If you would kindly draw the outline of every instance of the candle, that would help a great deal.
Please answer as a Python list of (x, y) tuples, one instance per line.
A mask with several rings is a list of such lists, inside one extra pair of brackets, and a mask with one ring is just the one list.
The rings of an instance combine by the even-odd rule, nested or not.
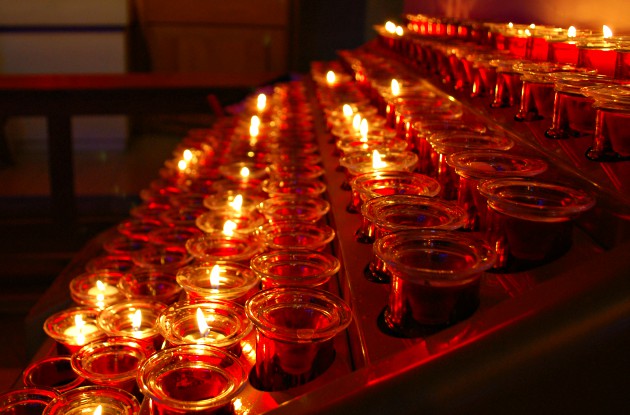
[(83, 305), (101, 308), (120, 300), (125, 296), (115, 287), (123, 274), (118, 272), (102, 271), (93, 273), (84, 273), (77, 276), (72, 279), (69, 285), (72, 299), (78, 304)]
[(386, 309), (384, 315), (385, 323), (389, 329), (401, 336), (412, 337), (419, 335), (428, 326), (442, 326), (452, 324), (470, 316), (477, 308), (479, 301), (479, 285), (482, 272), (491, 267), (496, 259), (494, 252), (488, 243), (469, 234), (451, 231), (425, 229), (421, 230), (414, 229), (396, 232), (377, 239), (374, 245), (374, 254), (384, 263), (391, 280), (391, 288)]
[(259, 279), (251, 270), (248, 266), (234, 262), (228, 261), (215, 261), (209, 262), (208, 261), (197, 265), (190, 265), (179, 270), (176, 277), (177, 281), (187, 293), (189, 299), (194, 300), (213, 300), (218, 299), (234, 301), (243, 304), (248, 297), (256, 290), (259, 283)]
[(335, 356), (333, 338), (351, 323), (351, 310), (343, 300), (325, 291), (307, 288), (287, 287), (289, 288), (273, 288), (259, 292), (246, 303), (246, 312), (257, 330), (256, 364), (249, 381), (259, 389), (267, 391), (283, 390), (307, 383), (324, 373), (333, 362)]
[(129, 301), (113, 304), (100, 311), (97, 321), (98, 326), (110, 336), (121, 336), (133, 338), (143, 345), (149, 352), (159, 349), (162, 340), (159, 334), (157, 326), (157, 319), (161, 312), (166, 309), (166, 305), (156, 301), (152, 301), (135, 299)]
[(221, 260), (234, 262), (247, 261), (254, 255), (264, 249), (260, 236), (256, 233), (246, 234), (239, 232), (235, 232), (231, 235), (227, 235), (222, 231), (214, 231), (205, 235), (189, 239), (186, 244), (187, 251), (200, 262), (222, 261)]
[(262, 279), (262, 289), (284, 286), (298, 286), (315, 288), (324, 286), (340, 269), (340, 263), (338, 259), (329, 253), (309, 250), (285, 250), (262, 253), (257, 255), (250, 260), (250, 268)]
[(184, 345), (163, 350), (148, 358), (139, 370), (138, 381), (142, 392), (150, 401), (150, 405), (157, 413), (171, 415), (183, 413), (192, 414), (205, 414), (225, 411), (230, 412), (234, 411), (233, 402), (246, 385), (247, 375), (246, 369), (240, 361), (229, 353), (213, 346), (201, 345)]
[(583, 67), (591, 69), (596, 69), (599, 74), (610, 76), (614, 76), (615, 72), (617, 57), (616, 49), (617, 45), (613, 39), (613, 34), (609, 26), (603, 25), (602, 36), (593, 36), (581, 39), (578, 43), (578, 67)]
[(317, 198), (308, 196), (294, 195), (290, 194), (269, 198), (260, 203), (259, 209), (268, 222), (274, 222), (290, 220), (296, 220), (310, 222), (317, 222), (329, 212), (330, 208), (330, 203), (322, 198)]
[(44, 410), (43, 415), (76, 415), (80, 414), (97, 415), (134, 415), (140, 412), (140, 405), (137, 399), (130, 393), (121, 389), (107, 386), (83, 386), (64, 393), (53, 399)]
[(291, 220), (264, 224), (260, 229), (260, 234), (266, 248), (270, 250), (305, 249), (320, 251), (326, 248), (329, 243), (333, 240), (336, 234), (333, 228), (325, 224)]
[(43, 326), (45, 333), (58, 342), (60, 346), (67, 350), (65, 354), (75, 352), (83, 345), (95, 340), (105, 337), (106, 333), (99, 328), (96, 322), (99, 311), (97, 308), (89, 307), (73, 307), (53, 314), (46, 319)]

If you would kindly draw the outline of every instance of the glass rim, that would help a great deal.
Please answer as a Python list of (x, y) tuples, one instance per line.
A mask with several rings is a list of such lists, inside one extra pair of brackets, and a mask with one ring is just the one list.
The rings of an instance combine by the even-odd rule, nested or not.
[[(212, 298), (235, 299), (243, 295), (253, 288), (259, 283), (259, 279), (253, 271), (248, 266), (232, 261), (218, 260), (216, 261), (206, 261), (181, 268), (177, 273), (176, 280), (186, 292), (191, 292), (205, 298)], [(210, 285), (209, 273), (216, 264), (222, 269), (232, 273), (232, 276), (238, 277), (240, 284), (230, 287), (218, 288), (206, 287), (195, 282), (205, 276), (204, 281)], [(202, 270), (206, 271), (205, 275), (196, 274)]]
[[(261, 253), (253, 257), (250, 261), (250, 266), (252, 270), (260, 276), (263, 280), (268, 279), (277, 283), (299, 285), (320, 285), (326, 282), (341, 269), (341, 264), (339, 259), (330, 253), (307, 249), (299, 250), (293, 250), (287, 249)], [(319, 268), (323, 268), (321, 272), (306, 276), (284, 275), (279, 275), (268, 270), (277, 265), (298, 262), (298, 264), (307, 264), (307, 266), (319, 266)], [(266, 265), (273, 265), (270, 267)]]
[(44, 410), (43, 415), (63, 414), (67, 413), (68, 406), (77, 407), (89, 404), (92, 408), (99, 404), (109, 404), (124, 410), (124, 415), (133, 415), (138, 413), (140, 409), (140, 405), (137, 399), (130, 393), (118, 388), (99, 385), (93, 386), (82, 386), (65, 392), (52, 400)]
[[(135, 379), (138, 367), (148, 357), (145, 348), (134, 338), (119, 336), (112, 336), (104, 339), (91, 342), (85, 345), (78, 351), (72, 354), (71, 359), (71, 364), (74, 371), (82, 377), (98, 385), (105, 385), (110, 382), (122, 382)], [(99, 353), (102, 353), (104, 357), (121, 352), (138, 360), (135, 367), (123, 372), (115, 373), (108, 372), (104, 373), (100, 373), (92, 370), (85, 366), (85, 362), (91, 358), (99, 357)]]
[[(302, 232), (306, 231), (318, 237), (317, 246), (322, 247), (329, 243), (335, 238), (336, 234), (335, 229), (328, 225), (324, 224), (295, 220), (285, 220), (265, 224), (259, 228), (259, 232), (264, 240), (266, 245), (273, 249), (287, 249), (287, 246), (278, 244), (273, 241), (274, 236), (278, 236), (278, 233), (295, 235), (301, 230)], [(310, 249), (299, 245), (292, 245), (291, 249)]]
[[(203, 262), (224, 261), (228, 261), (235, 262), (244, 260), (248, 260), (252, 256), (261, 251), (264, 247), (259, 237), (255, 236), (255, 232), (251, 234), (247, 234), (236, 232), (232, 235), (227, 235), (222, 232), (212, 232), (187, 240), (185, 245), (187, 250), (199, 261)], [(238, 243), (244, 247), (241, 252), (227, 256), (225, 255), (215, 255), (204, 252), (203, 246), (209, 243), (214, 244), (221, 241), (228, 243)]]
[[(167, 306), (163, 303), (155, 300), (135, 299), (128, 299), (128, 300), (111, 304), (100, 311), (97, 317), (97, 323), (100, 328), (110, 336), (121, 336), (132, 337), (138, 339), (144, 339), (152, 337), (157, 334), (157, 318)], [(119, 320), (124, 319), (119, 313), (128, 311), (127, 315), (136, 310), (149, 312), (154, 320), (150, 328), (139, 333), (133, 335), (114, 326)], [(144, 321), (146, 319), (147, 313), (142, 313)]]
[[(507, 177), (525, 177), (534, 176), (542, 173), (548, 169), (548, 163), (544, 160), (536, 157), (523, 155), (504, 151), (482, 151), (469, 150), (449, 154), (446, 158), (446, 162), (455, 169), (456, 173), (464, 177), (477, 179)], [(498, 167), (494, 167), (497, 161), (504, 161)]]
[[(386, 229), (391, 232), (407, 229), (436, 229), (455, 230), (461, 228), (464, 224), (467, 218), (467, 214), (463, 208), (456, 204), (442, 199), (432, 197), (415, 195), (389, 195), (370, 200), (361, 206), (361, 213), (378, 227)], [(394, 214), (399, 215), (414, 212), (430, 215), (434, 217), (440, 216), (444, 216), (449, 219), (437, 225), (423, 226), (418, 222), (414, 225), (390, 223), (386, 215), (385, 209), (397, 209)]]

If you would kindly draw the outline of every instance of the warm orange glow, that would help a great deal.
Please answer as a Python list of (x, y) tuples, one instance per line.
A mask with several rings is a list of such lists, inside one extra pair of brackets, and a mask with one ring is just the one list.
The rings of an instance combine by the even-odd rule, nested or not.
[(236, 211), (240, 212), (242, 208), (243, 200), (243, 199), (242, 195), (238, 194), (237, 194), (232, 201), (227, 203), (229, 206)]
[(567, 35), (569, 38), (573, 38), (577, 36), (577, 29), (573, 26), (571, 26), (568, 28)]
[(529, 25), (530, 30), (531, 29), (535, 29), (536, 27), (537, 26), (533, 23)]
[(362, 119), (362, 118), (360, 114), (355, 114), (355, 116), (353, 118), (352, 124), (355, 131), (359, 131)]
[(228, 236), (232, 236), (234, 233), (234, 231), (237, 227), (236, 223), (230, 220), (227, 220), (224, 224), (223, 229), (223, 233)]
[(212, 289), (218, 289), (220, 286), (220, 282), (221, 278), (220, 276), (221, 272), (221, 269), (219, 265), (214, 265), (211, 271), (210, 276), (210, 284)]
[(336, 75), (334, 71), (331, 70), (327, 72), (326, 77), (327, 83), (330, 85), (334, 85), (336, 82)]
[(139, 331), (141, 327), (142, 323), (142, 313), (140, 309), (137, 309), (134, 313), (130, 315), (130, 317), (132, 324), (132, 330), (135, 331)]
[(250, 174), (250, 171), (248, 167), (245, 166), (241, 168), (240, 173), (241, 178), (248, 178)]
[(178, 161), (178, 169), (180, 172), (184, 172), (187, 168), (188, 167), (188, 163), (184, 160), (183, 159)]
[(372, 155), (372, 165), (374, 169), (382, 169), (386, 167), (387, 167), (387, 163), (383, 161), (382, 160), (381, 156), (378, 150), (373, 150)]
[(98, 405), (95, 410), (94, 409), (93, 415), (102, 415), (102, 405)]
[(613, 33), (611, 29), (606, 25), (603, 25), (603, 37), (606, 39), (611, 38), (613, 37)]
[(191, 161), (193, 157), (193, 154), (191, 150), (187, 149), (183, 151), (183, 159), (188, 162), (189, 161)]
[(257, 109), (258, 111), (262, 111), (264, 110), (266, 106), (267, 98), (265, 94), (259, 94), (257, 98)]
[(401, 86), (399, 82), (395, 79), (392, 79), (391, 84), (391, 91), (394, 96), (399, 96), (401, 91)]
[(396, 26), (395, 30), (395, 34), (399, 36), (402, 36), (404, 34), (404, 30), (402, 26)]
[(342, 111), (344, 115), (346, 118), (350, 118), (353, 114), (354, 112), (349, 104), (344, 104), (342, 108)]
[(362, 119), (359, 130), (361, 135), (361, 140), (365, 142), (366, 140), (367, 142), (368, 128), (368, 122), (366, 118)]
[(202, 337), (206, 337), (209, 331), (209, 327), (207, 323), (204, 315), (203, 312), (200, 308), (197, 308), (196, 312), (196, 316), (199, 332), (201, 336)]
[(387, 21), (384, 26), (386, 31), (393, 34), (396, 30), (396, 24), (390, 21)]

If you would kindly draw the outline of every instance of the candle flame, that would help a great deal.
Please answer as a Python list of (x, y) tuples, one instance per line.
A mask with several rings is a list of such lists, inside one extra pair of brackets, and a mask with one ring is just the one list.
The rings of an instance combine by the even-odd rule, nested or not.
[(224, 224), (223, 229), (223, 234), (227, 235), (228, 236), (233, 236), (234, 232), (234, 231), (237, 227), (236, 223), (228, 219)]
[(390, 21), (387, 21), (385, 24), (385, 30), (390, 33), (395, 33), (396, 29), (396, 24)]
[(530, 29), (534, 29), (536, 28), (536, 24), (533, 23), (532, 22), (529, 26)]
[(359, 129), (361, 136), (361, 140), (363, 141), (367, 141), (368, 129), (368, 122), (365, 118), (361, 120), (360, 128)]
[(242, 207), (243, 201), (243, 196), (239, 194), (237, 194), (231, 202), (228, 202), (228, 205), (233, 209), (240, 212)]
[(531, 36), (531, 33), (529, 29), (525, 29), (524, 34), (527, 36)]
[(392, 79), (391, 84), (391, 91), (394, 96), (396, 96), (400, 95), (401, 89), (400, 83), (395, 79)]
[(142, 323), (142, 313), (140, 309), (137, 309), (134, 313), (130, 315), (130, 317), (132, 324), (132, 330), (135, 331), (139, 331), (141, 327)]
[(245, 166), (241, 168), (240, 172), (240, 176), (243, 178), (248, 178), (250, 174), (250, 171), (248, 167)]
[(251, 116), (250, 125), (254, 126), (254, 125), (258, 127), (261, 123), (260, 118), (256, 115)]
[(192, 160), (193, 156), (193, 154), (191, 150), (187, 149), (183, 151), (183, 159), (188, 162)]
[(93, 415), (102, 415), (102, 405), (98, 405), (95, 409), (93, 413)]
[(328, 84), (331, 85), (335, 84), (336, 80), (336, 76), (334, 71), (330, 70), (329, 70), (326, 75), (326, 79)]
[(568, 28), (567, 35), (569, 38), (573, 38), (577, 36), (577, 29), (573, 26), (571, 26)]
[(342, 108), (343, 113), (346, 118), (348, 118), (352, 116), (354, 112), (349, 104), (344, 104)]
[(373, 150), (372, 155), (372, 165), (374, 169), (382, 169), (386, 167), (387, 163), (383, 161), (382, 160), (381, 156), (378, 150)]
[(266, 105), (267, 99), (266, 95), (261, 93), (261, 94), (258, 95), (257, 100), (257, 107), (258, 111), (262, 111), (265, 109)]
[(96, 286), (99, 291), (104, 291), (106, 287), (106, 286), (101, 280), (97, 280), (96, 282)]
[(178, 169), (180, 172), (184, 172), (187, 168), (188, 167), (188, 163), (184, 160), (183, 159), (178, 161), (178, 166), (177, 164)]
[(209, 329), (209, 328), (202, 310), (198, 307), (196, 311), (196, 316), (199, 332), (201, 336), (202, 337), (206, 337), (208, 333)]
[(362, 118), (360, 114), (355, 114), (355, 116), (353, 118), (352, 124), (355, 131), (359, 131), (362, 119)]
[(611, 29), (606, 25), (603, 25), (603, 37), (606, 39), (611, 38), (613, 37), (613, 33)]
[(507, 25), (508, 28), (511, 29), (513, 28), (514, 24), (511, 22), (510, 21)]
[(221, 269), (219, 265), (214, 265), (211, 271), (210, 276), (210, 284), (212, 289), (219, 289), (221, 277), (220, 278)]
[(83, 316), (80, 314), (78, 314), (74, 316), (74, 320), (75, 326), (78, 332), (75, 337), (75, 342), (79, 345), (81, 345), (85, 343), (85, 336), (83, 333), (84, 328), (86, 324), (87, 323), (83, 320)]
[(395, 34), (399, 36), (403, 36), (404, 32), (404, 30), (402, 26), (396, 26), (395, 30)]

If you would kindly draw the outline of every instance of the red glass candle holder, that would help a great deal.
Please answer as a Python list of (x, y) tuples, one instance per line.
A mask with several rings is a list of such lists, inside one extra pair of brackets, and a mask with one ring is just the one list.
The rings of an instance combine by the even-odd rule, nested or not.
[(320, 164), (322, 161), (322, 156), (318, 153), (305, 153), (298, 151), (294, 151), (272, 150), (264, 155), (264, 162), (270, 164), (287, 164), (310, 165)]
[(612, 83), (613, 79), (608, 76), (573, 72), (561, 72), (552, 74), (555, 81), (555, 95), (552, 127), (546, 131), (546, 136), (555, 139), (581, 136), (593, 133), (595, 129), (596, 111), (593, 107), (594, 100), (583, 93), (582, 88), (607, 85)]
[(170, 304), (178, 300), (182, 291), (182, 287), (176, 282), (176, 270), (169, 271), (149, 269), (139, 269), (123, 275), (118, 282), (118, 287), (128, 300), (133, 300), (156, 301), (165, 304)]
[(177, 274), (177, 282), (182, 286), (190, 300), (195, 301), (229, 300), (242, 304), (257, 290), (260, 281), (256, 274), (247, 265), (226, 261), (213, 261), (192, 265), (180, 269)]
[(570, 38), (565, 35), (556, 35), (551, 37), (547, 40), (548, 46), (548, 53), (547, 60), (553, 63), (577, 65), (578, 61), (578, 50), (576, 38)]
[(69, 285), (71, 297), (76, 304), (92, 307), (103, 308), (108, 305), (123, 300), (125, 297), (117, 287), (118, 282), (123, 274), (117, 272), (104, 271), (92, 273), (86, 272), (75, 277), (71, 280)]
[(246, 385), (247, 375), (246, 369), (237, 358), (222, 349), (205, 345), (186, 345), (165, 349), (148, 358), (139, 370), (138, 383), (142, 392), (149, 401), (149, 412), (154, 415), (204, 414), (232, 413), (234, 409), (232, 403)]
[(304, 249), (319, 251), (325, 249), (334, 238), (336, 234), (333, 228), (324, 224), (316, 224), (311, 222), (293, 221), (280, 221), (263, 225), (259, 230), (261, 239), (268, 250)]
[(174, 304), (164, 311), (159, 320), (159, 329), (169, 347), (194, 344), (214, 346), (230, 352), (235, 356), (241, 356), (243, 343), (252, 331), (253, 325), (246, 315), (244, 307), (232, 301), (217, 300), (208, 301), (183, 301)]
[(619, 42), (617, 46), (616, 64), (614, 78), (619, 80), (626, 81), (630, 81), (630, 39), (628, 39)]
[(133, 254), (132, 259), (136, 265), (140, 268), (165, 271), (176, 270), (190, 263), (193, 258), (183, 246), (170, 246), (150, 245), (145, 248)]
[(84, 386), (64, 393), (53, 399), (44, 410), (43, 415), (69, 415), (94, 414), (100, 406), (102, 414), (121, 415), (134, 415), (139, 413), (140, 409), (140, 405), (137, 399), (130, 393), (117, 388), (104, 386)]
[(283, 390), (308, 383), (326, 371), (335, 360), (335, 352), (333, 338), (351, 323), (351, 308), (341, 299), (327, 292), (313, 289), (290, 287), (286, 288), (273, 288), (259, 292), (246, 303), (246, 311), (257, 330), (256, 363), (249, 382), (258, 389), (269, 391)]
[(188, 239), (189, 239), (203, 235), (203, 232), (196, 226), (172, 226), (154, 230), (148, 234), (148, 240), (151, 244), (165, 247), (184, 246)]
[[(370, 229), (367, 235), (371, 243), (393, 232), (414, 229), (432, 229), (455, 230), (463, 227), (467, 218), (465, 211), (453, 203), (439, 199), (412, 195), (393, 195), (371, 200), (361, 207), (364, 220), (371, 223)], [(387, 271), (385, 263), (378, 257), (372, 253), (370, 260), (364, 271), (365, 277), (371, 282), (385, 283), (390, 281), (390, 277)]]
[(43, 387), (39, 388), (27, 387), (8, 391), (0, 394), (0, 414), (5, 415), (38, 415), (42, 414), (48, 404), (60, 394), (53, 389)]
[(103, 242), (103, 248), (108, 254), (113, 255), (130, 256), (134, 253), (140, 250), (145, 248), (148, 244), (146, 240), (140, 239), (135, 239), (129, 238), (123, 235), (117, 235), (117, 236), (110, 238)]
[(330, 208), (330, 203), (324, 199), (307, 196), (293, 195), (283, 195), (269, 198), (261, 202), (258, 207), (259, 211), (264, 215), (268, 222), (274, 222), (290, 220), (295, 220), (309, 222), (317, 222), (329, 212)]
[(306, 250), (285, 250), (262, 253), (252, 258), (250, 262), (250, 267), (261, 279), (263, 289), (278, 287), (294, 286), (316, 288), (321, 288), (340, 270), (340, 261), (334, 256), (325, 252)]
[(490, 62), (490, 65), (496, 70), (496, 82), (493, 101), (491, 105), (493, 108), (512, 107), (520, 102), (522, 85), (522, 81), (518, 72), (514, 70), (514, 65), (523, 62), (522, 60), (504, 59), (498, 59)]
[(578, 40), (578, 59), (577, 66), (580, 67), (597, 70), (598, 74), (614, 77), (615, 72), (617, 57), (617, 46), (616, 42), (599, 37), (589, 37)]
[(148, 234), (153, 230), (163, 227), (164, 225), (160, 220), (148, 218), (130, 218), (119, 223), (117, 227), (118, 232), (131, 239), (135, 239), (148, 240)]
[(71, 354), (77, 351), (84, 345), (92, 341), (98, 340), (106, 337), (106, 333), (98, 326), (97, 321), (99, 310), (95, 308), (87, 307), (73, 307), (53, 314), (46, 319), (44, 323), (43, 328), (47, 335), (57, 342), (65, 352), (60, 354)]
[(594, 198), (584, 191), (569, 186), (524, 179), (496, 179), (480, 183), (479, 190), (488, 200), (486, 239), (495, 247), (497, 254), (496, 268), (502, 270), (511, 270), (524, 269), (550, 262), (564, 255), (572, 246), (572, 222), (581, 213), (591, 208), (595, 202)]
[(174, 207), (162, 213), (159, 218), (166, 226), (194, 226), (196, 220), (199, 216), (208, 211), (202, 206), (194, 206), (192, 207)]
[(262, 187), (265, 192), (271, 197), (286, 195), (295, 195), (315, 197), (319, 197), (326, 191), (327, 187), (325, 183), (321, 180), (307, 179), (268, 179), (263, 182)]
[(418, 156), (414, 153), (409, 151), (397, 152), (392, 152), (388, 151), (382, 152), (376, 150), (372, 151), (358, 151), (344, 156), (339, 159), (340, 165), (346, 169), (347, 181), (346, 185), (349, 190), (349, 181), (354, 177), (361, 174), (380, 171), (405, 171), (410, 172), (414, 170), (418, 163)]
[(203, 201), (203, 205), (208, 209), (212, 211), (224, 211), (232, 209), (236, 212), (248, 213), (254, 210), (263, 199), (262, 197), (248, 194), (243, 195), (233, 190), (226, 190), (228, 191), (221, 192), (206, 196)]
[(593, 106), (596, 110), (596, 120), (593, 144), (587, 152), (587, 156), (590, 160), (601, 161), (607, 161), (630, 160), (630, 85), (608, 85), (599, 87), (587, 87), (582, 91), (588, 96), (595, 100)]
[(77, 374), (72, 368), (71, 363), (71, 356), (65, 355), (60, 356), (53, 356), (41, 359), (34, 362), (27, 366), (22, 375), (22, 380), (25, 386), (31, 388), (51, 388), (60, 393), (79, 387), (85, 382), (85, 379)]
[(288, 164), (284, 165), (278, 164), (273, 164), (266, 167), (269, 173), (269, 177), (276, 180), (299, 179), (304, 179), (313, 180), (321, 178), (324, 175), (325, 171), (323, 167), (319, 165), (298, 165)]
[(138, 300), (132, 300), (114, 304), (107, 307), (100, 312), (97, 321), (98, 326), (109, 336), (114, 336), (132, 338), (141, 344), (149, 353), (160, 348), (162, 340), (157, 327), (157, 320), (162, 311), (166, 309), (166, 305), (162, 303), (154, 301)]
[[(220, 173), (226, 178), (232, 181), (238, 182), (249, 181), (251, 180), (259, 182), (266, 177), (267, 173), (265, 169), (253, 163), (247, 162), (235, 162), (229, 164), (221, 165), (219, 168)], [(248, 173), (244, 176), (244, 169), (247, 169)]]
[(441, 186), (441, 196), (447, 200), (453, 200), (457, 199), (457, 193), (459, 177), (456, 173), (453, 168), (448, 165), (447, 160), (448, 155), (456, 152), (470, 150), (490, 150), (507, 151), (513, 147), (514, 141), (508, 137), (496, 134), (480, 134), (464, 132), (450, 131), (433, 134), (427, 138), (431, 147), (431, 163), (434, 167), (432, 169), (437, 180)]
[(220, 210), (214, 210), (204, 213), (197, 218), (196, 223), (197, 227), (207, 234), (210, 233), (222, 232), (225, 228), (227, 221), (231, 221), (234, 227), (232, 231), (245, 235), (251, 234), (260, 226), (265, 223), (265, 216), (256, 210), (246, 211), (239, 211), (229, 208), (225, 208)]
[(95, 385), (104, 386), (121, 389), (133, 394), (137, 392), (136, 378), (137, 370), (147, 356), (144, 346), (133, 339), (121, 337), (111, 337), (107, 339), (93, 342), (84, 346), (71, 356), (71, 364), (74, 371), (82, 377)]
[(367, 173), (356, 176), (349, 182), (352, 190), (350, 203), (347, 207), (347, 211), (351, 213), (358, 212), (362, 204), (373, 198), (389, 195), (402, 194), (422, 195), (431, 197), (439, 194), (441, 189), (440, 184), (434, 179), (421, 174), (410, 172), (388, 171), (378, 171)]
[(375, 241), (374, 253), (384, 263), (391, 278), (391, 287), (387, 307), (384, 314), (385, 324), (391, 331), (399, 335), (412, 337), (422, 333), (426, 326), (442, 326), (452, 324), (468, 317), (478, 308), (480, 279), (483, 272), (491, 267), (495, 260), (495, 254), (488, 243), (469, 234), (451, 231), (429, 230), (408, 230), (389, 234)]
[(481, 180), (510, 177), (514, 178), (523, 177), (533, 177), (546, 171), (548, 166), (546, 162), (541, 159), (508, 152), (490, 151), (464, 151), (450, 154), (447, 158), (447, 162), (459, 176), (459, 181), (457, 199), (458, 204), (467, 211), (467, 219), (463, 228), (473, 231), (485, 229), (487, 205), (486, 200), (479, 192), (477, 188)]
[(110, 272), (117, 273), (125, 273), (131, 271), (136, 266), (130, 256), (124, 255), (100, 255), (93, 258), (88, 261), (85, 266), (86, 271), (90, 273)]
[(241, 261), (245, 262), (264, 249), (263, 242), (259, 236), (255, 234), (244, 234), (236, 232), (230, 235), (220, 232), (214, 232), (198, 237), (189, 239), (186, 244), (186, 248), (195, 259), (199, 262), (226, 261), (238, 262)]

